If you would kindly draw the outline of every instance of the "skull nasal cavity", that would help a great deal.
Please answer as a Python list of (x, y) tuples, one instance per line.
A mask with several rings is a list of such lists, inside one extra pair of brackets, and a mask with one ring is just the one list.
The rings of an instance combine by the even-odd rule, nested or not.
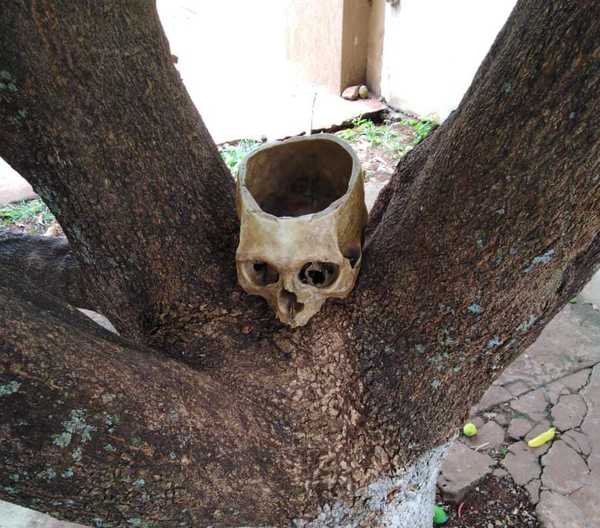
[(337, 278), (339, 269), (337, 265), (329, 262), (307, 262), (302, 268), (299, 273), (299, 278), (301, 282), (320, 288), (324, 288), (330, 286)]
[(279, 302), (280, 308), (286, 312), (291, 320), (293, 320), (296, 313), (300, 312), (304, 308), (304, 304), (298, 302), (297, 298), (295, 294), (284, 289), (282, 289), (279, 295)]

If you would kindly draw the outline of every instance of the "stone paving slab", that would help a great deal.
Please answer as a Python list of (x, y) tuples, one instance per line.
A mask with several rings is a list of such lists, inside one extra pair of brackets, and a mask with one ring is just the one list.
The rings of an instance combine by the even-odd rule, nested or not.
[(564, 442), (577, 452), (585, 457), (589, 456), (591, 453), (591, 443), (590, 438), (586, 435), (578, 431), (572, 430), (566, 432), (560, 437)]
[(599, 500), (600, 480), (600, 474), (592, 472), (584, 486), (572, 494), (569, 498), (583, 513), (588, 523), (591, 528), (596, 528), (600, 526), (600, 504)]
[(57, 520), (48, 515), (0, 500), (0, 528), (85, 528), (83, 525)]
[(549, 404), (548, 400), (546, 396), (546, 391), (542, 389), (537, 389), (524, 394), (515, 399), (511, 403), (511, 407), (515, 415), (529, 419), (532, 423), (537, 423), (546, 417), (546, 410)]
[(519, 440), (525, 437), (532, 429), (534, 425), (529, 419), (525, 418), (515, 418), (511, 420), (507, 433), (510, 439), (515, 440)]
[(534, 480), (539, 478), (541, 474), (541, 468), (539, 464), (539, 454), (534, 450), (529, 448), (525, 442), (518, 442), (513, 444), (508, 448), (508, 452), (501, 462), (502, 466), (508, 471), (517, 485), (523, 486)]
[(544, 488), (553, 491), (562, 495), (569, 495), (583, 487), (587, 480), (590, 473), (589, 469), (582, 456), (575, 451), (562, 440), (558, 440), (553, 442), (551, 447), (547, 454), (543, 456), (541, 460), (543, 471), (541, 481)]
[(540, 501), (536, 510), (539, 520), (545, 528), (594, 528), (594, 526), (588, 522), (584, 513), (568, 498), (556, 493), (545, 491), (542, 492)]
[(543, 386), (594, 365), (600, 361), (600, 325), (598, 321), (600, 312), (593, 309), (591, 304), (578, 303), (574, 305), (568, 304), (546, 327), (539, 337), (496, 381), (493, 386), (507, 387), (518, 380), (533, 387)]
[(581, 298), (582, 302), (589, 303), (593, 305), (600, 305), (600, 273), (596, 273), (595, 275), (582, 291), (579, 296)]
[(560, 431), (568, 431), (580, 426), (587, 412), (587, 406), (583, 397), (578, 394), (569, 394), (560, 397), (557, 403), (552, 409), (551, 413), (554, 426)]
[(540, 479), (534, 479), (524, 486), (528, 493), (533, 504), (537, 504), (539, 502), (541, 486), (541, 482)]
[(460, 442), (455, 442), (451, 447), (444, 463), (444, 471), (438, 481), (438, 485), (443, 494), (449, 501), (457, 503), (461, 501), (469, 490), (492, 471), (494, 463), (493, 459), (487, 455), (478, 452), (472, 449)]
[(480, 452), (485, 452), (497, 449), (503, 445), (506, 433), (504, 427), (491, 420), (480, 427), (478, 427), (478, 434), (474, 437), (470, 438), (462, 437), (461, 440), (469, 447)]
[(486, 392), (480, 401), (474, 409), (474, 414), (491, 409), (503, 403), (511, 401), (514, 397), (507, 389), (502, 386), (496, 385), (492, 385)]

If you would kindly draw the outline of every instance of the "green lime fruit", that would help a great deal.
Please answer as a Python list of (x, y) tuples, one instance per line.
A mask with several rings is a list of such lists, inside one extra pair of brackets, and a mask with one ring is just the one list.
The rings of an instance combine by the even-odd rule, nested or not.
[(477, 428), (474, 423), (470, 422), (469, 422), (464, 425), (463, 430), (463, 434), (467, 437), (471, 437), (475, 436), (478, 432)]

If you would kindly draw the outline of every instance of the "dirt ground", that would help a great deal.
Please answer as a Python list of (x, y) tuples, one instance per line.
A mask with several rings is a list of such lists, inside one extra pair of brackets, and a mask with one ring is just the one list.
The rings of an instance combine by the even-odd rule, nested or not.
[(442, 505), (448, 514), (449, 520), (444, 526), (448, 528), (539, 528), (534, 506), (530, 501), (527, 493), (523, 488), (516, 485), (509, 476), (500, 478), (490, 475), (471, 491), (462, 503), (456, 505), (445, 503), (438, 496), (438, 504)]

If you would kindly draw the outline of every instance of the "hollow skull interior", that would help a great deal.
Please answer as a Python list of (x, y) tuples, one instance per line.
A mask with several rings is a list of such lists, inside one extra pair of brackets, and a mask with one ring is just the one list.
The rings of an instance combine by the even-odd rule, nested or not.
[(321, 134), (265, 145), (245, 158), (239, 166), (237, 186), (237, 207), (240, 220), (240, 240), (236, 255), (236, 262), (239, 282), (246, 292), (265, 298), (281, 321), (291, 326), (303, 326), (321, 307), (328, 297), (344, 298), (353, 288), (360, 268), (362, 232), (367, 220), (362, 172), (356, 155), (347, 143), (333, 135)]

